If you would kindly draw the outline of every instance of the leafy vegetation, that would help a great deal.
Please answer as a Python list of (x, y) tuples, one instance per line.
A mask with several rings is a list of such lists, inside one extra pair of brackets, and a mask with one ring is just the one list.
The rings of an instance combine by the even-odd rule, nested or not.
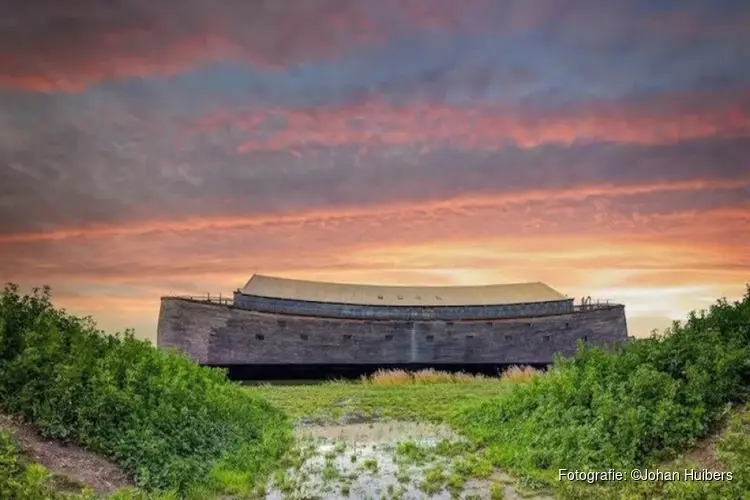
[(487, 455), (495, 465), (551, 480), (559, 468), (571, 470), (605, 470), (611, 467), (620, 470), (657, 464), (694, 444), (697, 439), (707, 435), (726, 414), (731, 405), (747, 400), (750, 383), (750, 287), (744, 298), (734, 304), (721, 299), (707, 311), (691, 314), (685, 323), (676, 322), (664, 335), (626, 344), (612, 353), (593, 348), (582, 348), (574, 359), (560, 359), (546, 376), (534, 378), (530, 383), (518, 386), (507, 395), (478, 403), (463, 410), (454, 421), (458, 428), (487, 449)]
[(21, 297), (16, 286), (8, 285), (0, 300), (0, 409), (20, 416), (37, 427), (44, 435), (64, 441), (72, 441), (111, 458), (136, 480), (139, 487), (150, 490), (172, 490), (182, 495), (204, 496), (208, 490), (242, 493), (256, 486), (279, 461), (292, 441), (291, 428), (283, 414), (261, 399), (228, 382), (223, 371), (204, 368), (182, 356), (156, 349), (149, 342), (135, 340), (130, 332), (121, 337), (101, 334), (89, 318), (78, 318), (52, 307), (48, 288)]
[(563, 498), (571, 498), (579, 500), (612, 500), (624, 498), (636, 500), (668, 499), (673, 500), (726, 500), (735, 499), (747, 500), (750, 496), (750, 409), (741, 409), (732, 413), (717, 445), (718, 470), (732, 471), (732, 480), (712, 481), (694, 481), (684, 480), (684, 469), (702, 470), (706, 466), (684, 456), (677, 457), (675, 460), (659, 464), (659, 470), (679, 472), (683, 477), (678, 481), (624, 481), (619, 483), (582, 485), (581, 483), (564, 482), (558, 483), (558, 497)]
[(55, 500), (61, 496), (56, 493), (54, 485), (46, 471), (41, 467), (35, 464), (27, 464), (22, 458), (19, 449), (10, 432), (0, 429), (0, 499), (31, 500), (36, 500), (40, 498), (48, 498)]
[[(101, 497), (97, 496), (90, 488), (69, 484), (66, 478), (57, 477), (52, 474), (42, 465), (28, 461), (23, 455), (11, 432), (0, 428), (0, 500), (94, 500)], [(175, 493), (148, 493), (130, 488), (125, 488), (107, 496), (107, 500), (178, 500)]]

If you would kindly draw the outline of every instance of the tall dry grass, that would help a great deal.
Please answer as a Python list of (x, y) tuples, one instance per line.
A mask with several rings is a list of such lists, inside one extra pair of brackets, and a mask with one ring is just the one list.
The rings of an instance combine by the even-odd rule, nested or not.
[(502, 379), (506, 381), (524, 383), (529, 382), (536, 377), (541, 375), (543, 372), (530, 366), (524, 365), (513, 365), (502, 373)]
[(393, 369), (389, 370), (381, 369), (370, 375), (361, 376), (362, 384), (377, 385), (394, 385), (440, 383), (459, 383), (496, 381), (505, 380), (515, 382), (526, 382), (539, 375), (541, 371), (528, 366), (513, 366), (507, 370), (500, 376), (490, 376), (460, 372), (454, 373), (432, 369), (426, 369), (415, 371), (411, 371), (400, 369)]

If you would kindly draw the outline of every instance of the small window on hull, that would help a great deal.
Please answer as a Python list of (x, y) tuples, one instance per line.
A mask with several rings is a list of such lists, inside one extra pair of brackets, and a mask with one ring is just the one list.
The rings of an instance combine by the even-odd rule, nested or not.
[(347, 341), (351, 340), (352, 339), (352, 335), (350, 334), (345, 334), (344, 336), (343, 334), (343, 339)]
[(426, 338), (427, 341), (432, 341), (434, 340), (434, 336), (432, 335), (427, 335)]
[(505, 339), (506, 341), (510, 341), (512, 340), (512, 336), (510, 335), (505, 335)]
[(256, 334), (255, 337), (258, 340), (264, 340), (264, 335), (260, 334)]
[(300, 338), (303, 340), (308, 340), (308, 335), (306, 334), (300, 334)]
[(543, 337), (543, 339), (545, 342), (549, 342), (551, 341), (551, 337), (548, 335), (547, 335)]
[(386, 335), (385, 338), (386, 341), (390, 341), (393, 340), (393, 335)]

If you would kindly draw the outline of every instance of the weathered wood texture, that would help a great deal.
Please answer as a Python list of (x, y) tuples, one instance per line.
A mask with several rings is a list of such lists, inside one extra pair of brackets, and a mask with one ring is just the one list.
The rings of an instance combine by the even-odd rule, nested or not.
[(373, 321), (281, 315), (255, 312), (236, 307), (176, 298), (162, 298), (156, 343), (163, 348), (175, 348), (208, 365), (257, 364), (386, 364), (433, 363), (472, 364), (495, 363), (499, 364), (550, 363), (555, 353), (573, 354), (579, 340), (604, 347), (627, 340), (627, 328), (623, 305), (615, 305), (547, 316), (463, 321)]

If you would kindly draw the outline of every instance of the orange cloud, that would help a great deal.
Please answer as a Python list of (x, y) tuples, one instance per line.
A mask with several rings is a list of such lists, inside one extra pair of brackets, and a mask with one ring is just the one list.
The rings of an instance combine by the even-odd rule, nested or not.
[[(380, 219), (392, 215), (403, 216), (408, 213), (427, 213), (431, 212), (473, 210), (489, 207), (494, 208), (537, 201), (566, 201), (581, 200), (589, 197), (618, 196), (660, 192), (715, 190), (741, 188), (750, 185), (750, 178), (744, 179), (695, 179), (665, 183), (605, 185), (581, 185), (574, 188), (553, 190), (547, 189), (507, 193), (466, 195), (459, 198), (429, 201), (393, 203), (374, 206), (359, 206), (339, 207), (335, 209), (234, 217), (198, 217), (173, 220), (150, 220), (110, 226), (97, 226), (61, 229), (51, 231), (0, 235), (0, 244), (4, 244), (66, 239), (79, 237), (92, 238), (114, 236), (139, 235), (158, 232), (177, 232), (245, 228), (265, 226), (296, 226), (318, 221), (335, 221), (377, 215)], [(727, 215), (748, 216), (750, 209), (742, 208), (723, 209)]]
[(381, 280), (389, 272), (410, 270), (423, 277), (436, 270), (452, 269), (474, 280), (485, 271), (496, 269), (538, 273), (545, 267), (574, 275), (572, 270), (609, 269), (613, 278), (629, 269), (698, 272), (720, 270), (742, 274), (750, 270), (750, 205), (698, 211), (690, 209), (660, 213), (656, 207), (632, 213), (631, 205), (651, 206), (668, 196), (668, 192), (658, 191), (646, 195), (609, 196), (601, 209), (593, 208), (601, 199), (545, 199), (512, 204), (420, 207), (389, 212), (375, 208), (365, 214), (304, 219), (301, 213), (294, 223), (225, 226), (215, 225), (192, 226), (187, 231), (173, 231), (168, 225), (149, 232), (126, 232), (76, 236), (65, 239), (18, 242), (0, 245), (0, 274), (24, 282), (31, 280), (89, 280), (93, 283), (140, 284), (155, 280), (212, 290), (211, 283), (225, 283), (219, 289), (242, 282), (251, 271), (282, 272), (364, 273)]

